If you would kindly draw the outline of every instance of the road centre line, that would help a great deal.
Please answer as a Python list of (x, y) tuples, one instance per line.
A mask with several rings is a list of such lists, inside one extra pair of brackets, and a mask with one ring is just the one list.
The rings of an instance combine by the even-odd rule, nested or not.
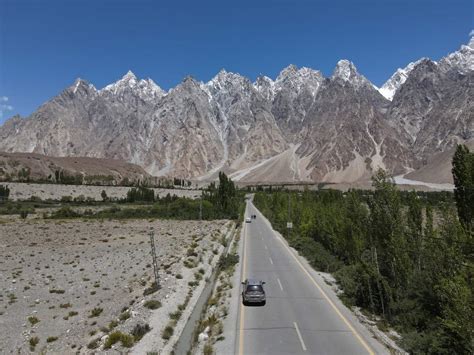
[(307, 351), (307, 349), (304, 342), (300, 332), (298, 326), (296, 322), (293, 322), (293, 323), (295, 327), (296, 332), (300, 341), (303, 351)]
[(281, 290), (282, 292), (283, 290), (283, 288), (279, 278), (277, 278), (277, 281)]

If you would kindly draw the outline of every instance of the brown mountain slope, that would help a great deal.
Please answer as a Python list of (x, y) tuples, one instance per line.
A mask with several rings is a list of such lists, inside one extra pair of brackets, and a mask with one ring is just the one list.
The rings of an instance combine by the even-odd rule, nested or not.
[[(406, 175), (405, 176), (406, 179), (421, 181), (431, 183), (447, 183), (454, 184), (451, 170), (452, 168), (452, 158), (455, 152), (455, 148), (451, 148), (450, 150), (439, 153), (434, 155), (428, 162), (428, 163), (421, 168)], [(474, 150), (474, 139), (464, 144), (468, 146), (471, 151)]]
[(60, 171), (63, 176), (82, 176), (82, 181), (88, 183), (96, 183), (119, 184), (126, 179), (131, 182), (147, 180), (152, 178), (143, 168), (137, 165), (118, 160), (81, 157), (51, 157), (39, 154), (31, 153), (10, 153), (0, 152), (0, 181), (11, 180), (15, 181), (28, 180), (45, 180), (56, 181)]

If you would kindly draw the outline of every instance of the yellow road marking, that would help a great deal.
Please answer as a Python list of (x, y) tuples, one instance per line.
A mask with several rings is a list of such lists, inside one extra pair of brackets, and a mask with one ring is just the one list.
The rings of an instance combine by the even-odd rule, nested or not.
[(361, 344), (368, 352), (370, 355), (374, 355), (373, 351), (357, 332), (350, 323), (344, 316), (315, 280), (294, 254), (289, 248), (284, 241), (278, 236), (276, 237), (281, 241), (283, 245), (296, 261), (300, 267), (329, 303), (334, 310), (349, 328)]

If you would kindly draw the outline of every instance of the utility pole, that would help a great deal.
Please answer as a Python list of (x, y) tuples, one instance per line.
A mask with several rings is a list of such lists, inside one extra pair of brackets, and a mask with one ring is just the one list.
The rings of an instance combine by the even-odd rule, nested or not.
[(152, 227), (149, 234), (150, 240), (151, 252), (153, 265), (155, 280), (157, 290), (158, 289), (160, 288), (159, 278), (157, 260), (155, 245), (154, 236), (154, 230)]

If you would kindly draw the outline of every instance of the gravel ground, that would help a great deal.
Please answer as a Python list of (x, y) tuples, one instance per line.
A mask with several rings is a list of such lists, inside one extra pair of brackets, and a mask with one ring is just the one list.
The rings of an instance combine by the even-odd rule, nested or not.
[[(175, 309), (181, 301), (183, 289), (189, 289), (188, 282), (194, 280), (195, 272), (203, 265), (207, 271), (210, 261), (218, 256), (211, 251), (222, 249), (219, 243), (220, 235), (227, 229), (228, 221), (199, 222), (195, 221), (162, 221), (128, 220), (123, 221), (41, 220), (30, 219), (24, 220), (2, 217), (0, 221), (0, 347), (0, 353), (29, 353), (31, 339), (37, 337), (39, 341), (34, 348), (35, 352), (70, 353), (76, 351), (86, 353), (94, 351), (87, 348), (88, 344), (96, 345), (98, 351), (103, 351), (103, 344), (112, 328), (129, 334), (136, 324), (147, 324), (153, 316), (153, 327), (164, 327), (168, 319), (168, 312), (164, 313), (162, 325), (153, 314), (161, 310), (152, 311), (143, 306), (146, 300), (160, 300), (163, 310)], [(153, 280), (148, 231), (154, 227), (162, 289), (144, 297), (144, 290), (150, 286)], [(128, 350), (116, 343), (111, 351)], [(184, 266), (185, 261), (192, 261), (195, 266), (189, 267)], [(189, 257), (189, 247), (195, 252)]]
[[(117, 186), (100, 186), (78, 185), (44, 184), (14, 183), (0, 183), (8, 186), (10, 190), (10, 200), (25, 200), (35, 196), (44, 200), (48, 199), (57, 200), (64, 196), (70, 196), (73, 198), (81, 196), (92, 198), (93, 200), (102, 201), (101, 193), (104, 189), (109, 198), (124, 198), (131, 187)], [(201, 196), (201, 190), (181, 189), (170, 189), (154, 188), (155, 194), (161, 197), (168, 195), (166, 194), (175, 195), (181, 197), (195, 198)]]

